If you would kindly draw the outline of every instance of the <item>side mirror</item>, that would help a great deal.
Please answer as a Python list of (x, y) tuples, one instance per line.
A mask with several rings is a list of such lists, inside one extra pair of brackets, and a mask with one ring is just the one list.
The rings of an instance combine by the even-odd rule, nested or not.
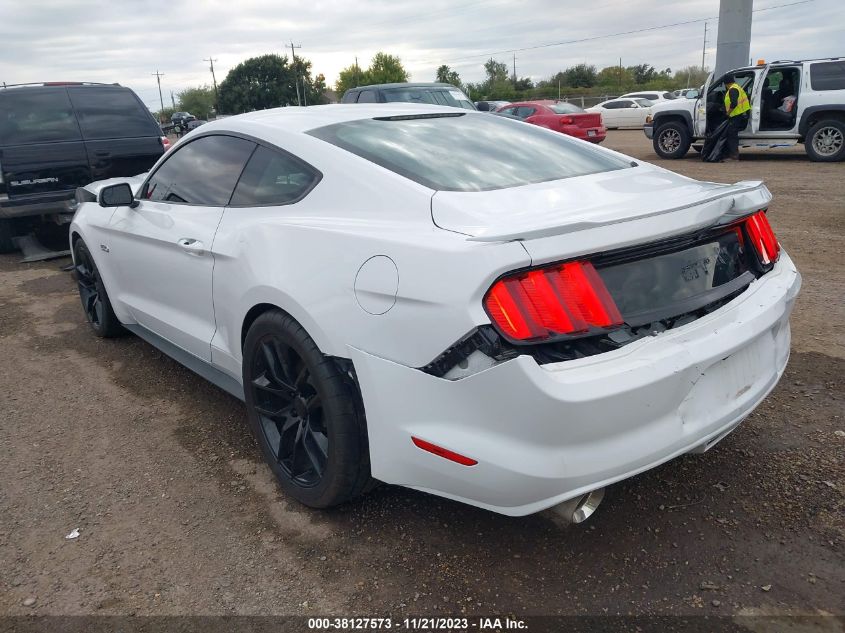
[(688, 99), (694, 99), (698, 98), (700, 94), (698, 90), (690, 90), (685, 93), (685, 97)]
[(639, 106), (635, 103), (634, 103), (629, 106), (631, 108), (638, 108)]
[(124, 206), (135, 207), (139, 204), (135, 199), (131, 188), (128, 183), (119, 183), (105, 187), (99, 191), (98, 202), (101, 207), (119, 207)]

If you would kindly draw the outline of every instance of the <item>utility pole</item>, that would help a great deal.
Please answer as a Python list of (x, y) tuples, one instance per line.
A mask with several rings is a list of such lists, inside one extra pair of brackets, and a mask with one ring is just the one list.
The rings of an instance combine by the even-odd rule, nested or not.
[(203, 61), (208, 61), (210, 64), (210, 71), (212, 75), (214, 91), (215, 91), (215, 111), (219, 110), (218, 109), (218, 90), (215, 73), (214, 69), (213, 64), (218, 59), (208, 58), (209, 59), (204, 58)]
[(707, 21), (704, 24), (704, 33), (702, 53), (702, 61), (701, 65), (702, 71), (703, 73), (705, 69), (705, 57), (707, 42)]
[(622, 66), (622, 59), (620, 56), (619, 63), (618, 80), (619, 88), (619, 92), (621, 92), (622, 86), (623, 69)]
[(299, 88), (298, 74), (295, 67), (296, 60), (294, 50), (296, 48), (302, 48), (301, 44), (297, 45), (293, 44), (291, 39), (290, 44), (292, 60), (292, 67), (294, 74), (294, 80), (296, 88), (297, 94), (297, 98), (298, 106), (302, 105)]
[(513, 56), (513, 76), (514, 88), (516, 88), (517, 81), (516, 66), (516, 56), (514, 51)]
[(172, 106), (174, 110), (176, 109), (175, 102), (174, 94), (172, 90), (170, 92)]
[(160, 121), (163, 114), (164, 107), (163, 102), (163, 98), (161, 88), (160, 77), (165, 75), (157, 71), (151, 75), (156, 76), (157, 80), (160, 97), (161, 110), (160, 113)]
[(354, 87), (358, 87), (358, 83), (359, 67), (358, 65), (357, 56), (355, 56), (355, 70), (354, 83)]

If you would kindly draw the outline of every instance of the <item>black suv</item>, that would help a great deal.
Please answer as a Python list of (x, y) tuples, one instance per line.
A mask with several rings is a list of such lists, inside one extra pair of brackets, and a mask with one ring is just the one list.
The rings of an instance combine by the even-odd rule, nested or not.
[(341, 103), (380, 103), (399, 102), (424, 103), (464, 108), (470, 110), (476, 110), (475, 106), (460, 89), (450, 84), (442, 83), (394, 83), (358, 87), (347, 90), (343, 96)]
[(17, 219), (71, 212), (76, 188), (97, 180), (134, 175), (147, 171), (165, 151), (169, 143), (152, 115), (132, 90), (115, 84), (60, 83), (0, 87), (0, 252), (12, 251)]

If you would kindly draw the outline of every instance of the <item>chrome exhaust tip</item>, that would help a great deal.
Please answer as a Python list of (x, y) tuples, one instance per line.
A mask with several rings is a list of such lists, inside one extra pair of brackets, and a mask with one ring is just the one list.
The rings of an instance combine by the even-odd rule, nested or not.
[(564, 524), (577, 524), (582, 523), (592, 516), (603, 500), (605, 492), (605, 488), (601, 488), (589, 492), (552, 507), (549, 510), (552, 514), (553, 519)]

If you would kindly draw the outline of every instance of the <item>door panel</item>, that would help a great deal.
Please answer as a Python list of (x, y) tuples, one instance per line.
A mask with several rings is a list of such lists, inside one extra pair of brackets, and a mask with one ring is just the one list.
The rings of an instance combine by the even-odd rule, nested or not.
[(214, 260), (213, 249), (214, 236), (224, 208), (142, 201), (137, 208), (118, 207), (107, 225), (106, 244), (118, 278), (111, 291), (139, 324), (203, 360), (210, 361), (210, 344), (215, 328), (211, 289)]
[(85, 142), (88, 160), (94, 180), (136, 175), (148, 171), (162, 155), (164, 150), (159, 137), (113, 139), (103, 140), (89, 140)]

